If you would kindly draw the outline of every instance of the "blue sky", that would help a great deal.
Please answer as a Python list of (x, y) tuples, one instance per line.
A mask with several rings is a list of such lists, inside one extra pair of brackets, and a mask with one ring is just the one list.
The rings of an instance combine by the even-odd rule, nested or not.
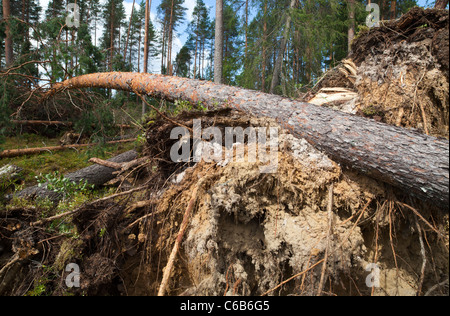
[[(187, 25), (190, 20), (192, 16), (192, 12), (195, 6), (196, 0), (185, 0), (183, 5), (187, 8), (186, 15), (186, 22), (178, 27), (177, 31), (177, 35), (174, 39), (173, 46), (173, 54), (172, 58), (174, 58), (179, 50), (187, 39), (187, 35), (188, 35), (186, 31)], [(156, 22), (157, 20), (157, 8), (161, 2), (161, 0), (151, 0), (151, 19), (158, 31), (160, 25)], [(215, 0), (204, 0), (207, 7), (210, 8), (210, 17), (213, 18), (215, 14)], [(133, 0), (124, 0), (124, 4), (128, 18), (131, 12)], [(418, 2), (419, 6), (424, 6), (422, 7), (430, 6), (434, 4), (434, 0), (419, 0)], [(44, 12), (46, 10), (49, 2), (49, 0), (39, 0)], [(157, 74), (159, 71), (159, 62), (154, 62), (154, 68), (149, 70)], [(97, 34), (101, 34), (102, 28), (100, 25), (97, 30)], [(140, 4), (141, 0), (136, 0), (136, 5)], [(107, 1), (105, 0), (101, 0), (101, 4)], [(155, 61), (159, 59), (156, 57)], [(377, 1), (372, 1), (375, 3)]]

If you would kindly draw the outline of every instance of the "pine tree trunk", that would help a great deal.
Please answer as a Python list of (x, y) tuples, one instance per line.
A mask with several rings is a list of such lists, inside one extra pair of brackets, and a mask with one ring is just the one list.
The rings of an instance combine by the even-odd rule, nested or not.
[(284, 34), (282, 39), (281, 41), (280, 50), (277, 57), (274, 68), (272, 80), (269, 93), (273, 94), (274, 92), (277, 85), (278, 87), (279, 82), (279, 78), (281, 73), (282, 63), (283, 60), (289, 33), (291, 21), (291, 14), (296, 2), (296, 0), (291, 0), (291, 1), (287, 18), (284, 30)]
[(267, 1), (269, 0), (265, 0), (264, 5), (263, 29), (263, 33), (262, 52), (262, 60), (261, 81), (261, 86), (262, 84), (261, 91), (265, 93), (265, 87), (266, 83), (265, 79), (266, 75), (266, 48), (267, 42), (266, 44), (267, 38)]
[(435, 8), (438, 9), (446, 9), (446, 8), (448, 4), (448, 0), (436, 0), (435, 4)]
[(352, 51), (351, 50), (351, 45), (355, 35), (355, 0), (348, 0), (348, 16), (349, 20), (348, 37), (348, 52)]
[(148, 71), (148, 59), (149, 41), (149, 36), (148, 32), (150, 15), (150, 8), (151, 2), (148, 0), (146, 0), (145, 15), (145, 21), (144, 40), (144, 58), (143, 73), (147, 73)]
[(247, 58), (248, 44), (248, 0), (246, 0), (245, 5), (245, 59)]
[[(143, 73), (147, 73), (148, 71), (148, 65), (149, 45), (149, 36), (148, 31), (149, 27), (150, 17), (151, 2), (150, 0), (146, 0), (145, 13), (145, 20), (144, 41), (144, 58)], [(142, 116), (144, 116), (146, 111), (146, 106), (144, 102), (142, 100)], [(139, 53), (140, 55), (140, 50)]]
[(390, 7), (391, 13), (391, 18), (392, 20), (396, 18), (396, 13), (397, 15), (396, 8), (396, 0), (392, 1), (391, 2), (391, 9)]
[(184, 78), (147, 74), (112, 72), (114, 73), (96, 73), (73, 78), (54, 85), (45, 96), (45, 99), (64, 89), (93, 87), (118, 89), (128, 91), (134, 91), (170, 101), (183, 100), (196, 104), (200, 102), (209, 107), (225, 106), (235, 108), (257, 116), (274, 118), (295, 136), (303, 138), (336, 161), (346, 166), (401, 189), (406, 193), (424, 200), (443, 209), (448, 213), (449, 199), (449, 142), (402, 128), (381, 123), (330, 109), (255, 91), (203, 81)]
[[(113, 174), (116, 170), (112, 168), (95, 164), (74, 172), (64, 175), (64, 177), (76, 183), (83, 181), (85, 181), (89, 184), (98, 186), (102, 185), (111, 180), (117, 175)], [(14, 193), (13, 195), (19, 198), (48, 198), (53, 201), (59, 201), (62, 197), (60, 194), (51, 190), (47, 189), (47, 182), (41, 186), (36, 185)], [(109, 162), (120, 163), (129, 162), (137, 158), (138, 155), (136, 151), (132, 150), (123, 153), (108, 160)], [(12, 199), (12, 196), (8, 197)]]
[[(128, 47), (130, 34), (132, 21), (134, 12), (135, 0), (133, 0), (132, 8), (130, 17), (128, 29), (127, 34), (126, 43), (125, 41), (124, 56), (124, 62), (126, 61), (127, 49)], [(131, 49), (130, 51), (130, 57), (131, 55)]]
[(198, 44), (199, 40), (198, 41), (199, 33), (199, 16), (197, 16), (196, 36), (195, 48), (194, 61), (194, 73), (193, 78), (196, 79), (197, 65), (198, 48)]
[(114, 41), (114, 3), (112, 3), (111, 10), (111, 14), (110, 33), (110, 62), (109, 67), (110, 71), (112, 71), (113, 61)]
[(3, 17), (6, 21), (5, 26), (5, 36), (6, 34), (5, 43), (5, 64), (6, 68), (8, 68), (12, 66), (13, 62), (13, 44), (12, 40), (11, 29), (10, 27), (11, 23), (9, 19), (11, 13), (10, 0), (3, 0)]
[(215, 33), (215, 43), (214, 66), (214, 81), (217, 85), (222, 83), (223, 61), (223, 39), (224, 35), (223, 24), (223, 0), (216, 0), (216, 10)]
[(174, 4), (174, 0), (172, 0), (171, 7), (170, 15), (169, 26), (168, 33), (169, 31), (168, 38), (168, 44), (167, 63), (167, 71), (168, 75), (172, 76), (173, 73), (172, 68), (171, 58), (172, 52), (173, 29), (173, 24)]

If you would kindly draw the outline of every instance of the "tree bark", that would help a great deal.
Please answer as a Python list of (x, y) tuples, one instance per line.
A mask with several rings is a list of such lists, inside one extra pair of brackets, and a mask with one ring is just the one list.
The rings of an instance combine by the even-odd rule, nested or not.
[(150, 5), (149, 0), (146, 0), (145, 15), (145, 20), (144, 39), (144, 58), (143, 73), (147, 73), (148, 71), (148, 60), (149, 40), (149, 36), (148, 32), (150, 15)]
[(215, 43), (214, 66), (214, 82), (217, 84), (221, 84), (223, 79), (222, 80), (223, 64), (223, 32), (224, 34), (223, 27), (223, 0), (216, 0), (216, 10), (215, 33)]
[(348, 52), (352, 51), (351, 50), (351, 45), (353, 40), (355, 36), (355, 0), (349, 0), (347, 1), (348, 5), (348, 16), (349, 20), (348, 37)]
[(5, 36), (6, 34), (5, 43), (5, 64), (6, 68), (8, 68), (12, 66), (13, 62), (13, 47), (11, 31), (10, 26), (11, 24), (9, 19), (11, 14), (10, 7), (10, 0), (3, 0), (3, 17), (6, 21), (5, 26)]
[(297, 137), (304, 138), (318, 149), (328, 154), (333, 160), (401, 189), (405, 192), (443, 208), (447, 210), (449, 202), (449, 142), (412, 131), (378, 122), (361, 117), (277, 96), (230, 86), (220, 85), (205, 81), (158, 75), (114, 72), (112, 73), (97, 73), (76, 77), (54, 85), (46, 94), (47, 98), (64, 89), (92, 87), (110, 88), (137, 92), (170, 101), (183, 100), (196, 104), (200, 102), (211, 107), (232, 107), (256, 116), (273, 118)]
[[(129, 40), (130, 33), (133, 16), (134, 12), (135, 0), (133, 0), (132, 8), (130, 18), (127, 32), (127, 36), (125, 44), (124, 53), (124, 62), (126, 62), (127, 48), (128, 48)], [(131, 57), (131, 48), (130, 50), (130, 59)], [(130, 63), (131, 65), (131, 62)]]
[[(95, 164), (66, 175), (64, 177), (74, 182), (86, 181), (90, 185), (94, 185), (99, 186), (111, 180), (116, 176), (113, 173), (116, 169)], [(53, 191), (47, 189), (47, 185), (43, 184), (41, 187), (37, 186), (31, 186), (13, 195), (19, 198), (34, 198), (38, 197), (45, 198), (49, 198), (53, 201), (57, 201), (61, 198), (59, 194)], [(129, 162), (137, 158), (138, 155), (136, 151), (131, 150), (109, 159), (108, 161), (118, 163)]]
[(435, 4), (435, 8), (438, 9), (446, 9), (446, 8), (448, 4), (448, 0), (436, 0)]
[(284, 30), (284, 34), (282, 39), (281, 41), (280, 50), (277, 57), (274, 68), (272, 80), (269, 93), (273, 94), (276, 87), (279, 83), (279, 79), (281, 71), (282, 66), (282, 62), (284, 58), (285, 51), (288, 38), (290, 29), (291, 18), (292, 10), (295, 6), (296, 0), (291, 0), (291, 1), (287, 18)]
[[(145, 13), (145, 17), (144, 44), (144, 54), (143, 69), (143, 73), (147, 73), (148, 71), (148, 65), (149, 45), (149, 36), (148, 32), (149, 26), (150, 16), (151, 2), (150, 0), (146, 0)], [(142, 116), (144, 116), (146, 111), (145, 103), (143, 101), (142, 103)]]
[(263, 27), (263, 31), (262, 50), (262, 56), (261, 85), (261, 91), (265, 93), (265, 87), (266, 83), (265, 79), (266, 73), (266, 56), (267, 36), (267, 1), (269, 0), (265, 0), (264, 3)]
[(174, 4), (174, 0), (172, 0), (171, 7), (170, 15), (169, 26), (168, 33), (169, 31), (168, 38), (168, 44), (167, 63), (167, 74), (171, 76), (172, 76), (172, 65), (171, 60), (172, 56), (173, 28), (173, 24)]

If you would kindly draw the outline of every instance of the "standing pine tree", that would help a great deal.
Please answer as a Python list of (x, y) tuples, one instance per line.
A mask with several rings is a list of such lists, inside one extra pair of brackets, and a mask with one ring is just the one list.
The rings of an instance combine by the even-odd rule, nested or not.
[[(133, 48), (132, 56), (133, 64), (136, 65), (138, 73), (141, 68), (141, 60), (145, 60), (145, 54), (147, 54), (147, 67), (151, 63), (152, 59), (158, 55), (159, 51), (158, 41), (156, 32), (153, 23), (149, 17), (148, 23), (147, 36), (148, 34), (147, 51), (145, 48), (145, 22), (145, 3), (146, 2), (142, 1), (139, 9), (136, 16), (136, 20), (133, 20), (134, 25), (133, 26), (136, 30), (136, 41), (132, 43), (132, 46), (136, 45), (137, 47)], [(147, 69), (145, 72), (149, 71)]]
[(174, 66), (174, 73), (176, 76), (183, 77), (188, 77), (189, 73), (191, 54), (190, 56), (190, 51), (188, 46), (184, 45), (180, 50), (176, 56)]
[(162, 0), (158, 8), (158, 13), (162, 27), (162, 34), (161, 38), (162, 42), (162, 48), (161, 73), (166, 74), (172, 75), (173, 71), (172, 62), (172, 51), (173, 37), (174, 33), (183, 20), (186, 9), (183, 5), (184, 0)]
[(111, 71), (115, 70), (120, 71), (123, 65), (123, 60), (120, 56), (120, 43), (121, 29), (124, 23), (125, 15), (125, 9), (122, 0), (107, 0), (103, 7), (102, 16), (104, 20), (104, 32), (101, 39), (101, 48), (105, 51), (107, 51), (105, 69)]
[(192, 16), (192, 20), (188, 26), (188, 32), (195, 35), (195, 39), (194, 66), (193, 72), (194, 78), (204, 78), (204, 56), (206, 41), (208, 37), (208, 28), (210, 23), (209, 21), (208, 10), (203, 0), (197, 0), (196, 5), (193, 10)]

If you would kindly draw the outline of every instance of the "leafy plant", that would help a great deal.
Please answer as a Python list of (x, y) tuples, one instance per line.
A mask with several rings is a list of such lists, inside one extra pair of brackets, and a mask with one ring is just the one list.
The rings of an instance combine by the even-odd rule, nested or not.
[(94, 188), (94, 185), (90, 185), (85, 181), (76, 182), (69, 179), (65, 177), (57, 171), (53, 173), (45, 174), (46, 175), (35, 176), (39, 187), (46, 185), (47, 189), (58, 193), (62, 195), (64, 199), (68, 199), (73, 197), (77, 193), (86, 193), (90, 190)]

